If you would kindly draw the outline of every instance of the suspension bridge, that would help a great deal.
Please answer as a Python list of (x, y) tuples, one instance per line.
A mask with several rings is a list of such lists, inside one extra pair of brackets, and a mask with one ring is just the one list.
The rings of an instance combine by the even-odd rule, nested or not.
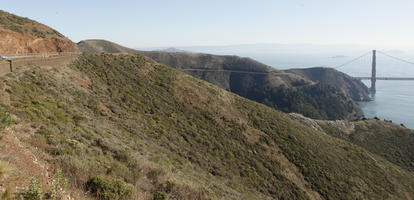
[[(398, 57), (394, 56), (382, 51), (372, 50), (333, 68), (345, 72), (351, 76), (356, 79), (363, 80), (371, 80), (370, 92), (375, 94), (376, 90), (376, 81), (379, 80), (407, 81), (414, 81), (414, 68), (411, 68), (413, 73), (410, 77), (406, 65), (410, 65), (410, 67), (414, 67), (414, 62), (409, 61), (403, 58)], [(234, 73), (249, 74), (266, 75), (270, 73), (280, 73), (280, 70), (257, 71), (253, 71), (237, 70), (225, 69), (187, 68), (181, 69), (181, 71), (191, 71), (214, 72), (221, 72)], [(380, 66), (379, 70), (388, 74), (386, 75), (377, 73), (378, 69), (378, 66)], [(315, 66), (326, 66), (326, 62), (322, 65), (312, 65)], [(389, 75), (390, 72), (396, 74), (397, 75)], [(347, 67), (351, 69), (351, 70), (348, 69), (342, 70)], [(336, 65), (331, 63), (333, 67)], [(365, 68), (367, 67), (371, 69)]]
[[(358, 73), (357, 74), (350, 72), (346, 72), (353, 77), (360, 80), (370, 80), (371, 83), (370, 90), (373, 94), (376, 90), (376, 80), (393, 80), (410, 81), (414, 81), (414, 75), (407, 77), (406, 68), (400, 69), (400, 75), (395, 76), (391, 76), (387, 75), (377, 74), (378, 64), (382, 65), (378, 61), (378, 55), (409, 65), (413, 68), (414, 63), (405, 59), (392, 55), (382, 51), (372, 50), (342, 64), (333, 68), (338, 70), (350, 66), (354, 68), (358, 66), (357, 72), (367, 72), (369, 69), (361, 69), (361, 66), (365, 66), (370, 65), (371, 71), (369, 74), (364, 74), (362, 75)], [(52, 59), (56, 59), (68, 57), (75, 56), (80, 54), (80, 52), (53, 52), (51, 53), (45, 53), (10, 55), (6, 56), (1, 56), (2, 60), (8, 62), (7, 66), (11, 66), (9, 67), (9, 71), (13, 71), (13, 67), (14, 63), (22, 63), (21, 65), (27, 64), (27, 59), (35, 59), (31, 62), (41, 62), (52, 61)], [(280, 73), (280, 70), (258, 71), (230, 70), (224, 69), (198, 69), (191, 68), (187, 69), (178, 69), (184, 71), (196, 71), (219, 72), (242, 73), (256, 74), (260, 74), (265, 75), (271, 73)], [(396, 64), (382, 61), (382, 62), (386, 63), (386, 66), (380, 68), (392, 68), (393, 71), (397, 71), (395, 69)], [(5, 63), (0, 62), (1, 69), (0, 74), (6, 73), (8, 71), (5, 71), (6, 67), (2, 67)], [(356, 63), (368, 57), (370, 61), (366, 61), (363, 63)]]
[[(410, 77), (386, 76), (377, 76), (377, 55), (380, 54), (383, 56), (387, 57), (406, 64), (413, 65), (414, 65), (414, 62), (409, 61), (405, 59), (390, 55), (387, 53), (381, 51), (373, 50), (364, 54), (343, 64), (336, 67), (334, 68), (336, 69), (343, 68), (343, 67), (351, 65), (357, 61), (369, 55), (372, 55), (371, 66), (371, 75), (369, 76), (354, 76), (354, 78), (362, 80), (370, 80), (371, 82), (370, 92), (375, 93), (376, 89), (376, 81), (379, 80), (397, 80), (410, 81), (414, 81), (414, 76)], [(387, 66), (390, 67), (394, 67), (392, 66)]]

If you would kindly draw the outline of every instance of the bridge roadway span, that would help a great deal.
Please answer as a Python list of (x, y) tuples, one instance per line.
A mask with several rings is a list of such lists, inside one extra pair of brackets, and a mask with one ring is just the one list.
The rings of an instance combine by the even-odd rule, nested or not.
[[(10, 72), (10, 65), (8, 61), (12, 59), (13, 65), (13, 71), (16, 69), (20, 71), (24, 67), (40, 65), (44, 67), (52, 67), (58, 65), (67, 65), (77, 57), (81, 52), (62, 52), (60, 53), (46, 53), (36, 54), (14, 55), (9, 55), (6, 60), (0, 60), (0, 76), (6, 74)], [(259, 74), (263, 75), (271, 73), (282, 74), (280, 70), (260, 71), (249, 71), (237, 70), (215, 69), (178, 69), (184, 71), (193, 71), (216, 72), (244, 73), (251, 74)], [(376, 80), (393, 80), (410, 81), (414, 81), (414, 77), (376, 77)], [(371, 77), (354, 77), (355, 79), (364, 80), (371, 80)]]
[[(376, 77), (376, 80), (397, 80), (410, 81), (414, 81), (414, 77)], [(353, 77), (360, 80), (371, 80), (371, 77)]]
[[(263, 75), (271, 73), (281, 73), (281, 72), (276, 70), (260, 72), (236, 70), (217, 69), (180, 69), (178, 70), (185, 71), (193, 71), (212, 72), (225, 72), (238, 73), (257, 74), (263, 74)], [(376, 80), (397, 80), (410, 81), (414, 81), (414, 77), (376, 77)], [(354, 77), (355, 79), (364, 80), (371, 80), (371, 77)]]

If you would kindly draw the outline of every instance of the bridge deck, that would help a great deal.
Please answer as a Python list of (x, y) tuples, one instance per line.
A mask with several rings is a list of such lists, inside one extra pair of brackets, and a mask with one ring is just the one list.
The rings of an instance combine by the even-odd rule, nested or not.
[[(376, 77), (376, 80), (399, 80), (410, 81), (414, 81), (414, 77)], [(353, 77), (360, 80), (371, 80), (371, 77)]]

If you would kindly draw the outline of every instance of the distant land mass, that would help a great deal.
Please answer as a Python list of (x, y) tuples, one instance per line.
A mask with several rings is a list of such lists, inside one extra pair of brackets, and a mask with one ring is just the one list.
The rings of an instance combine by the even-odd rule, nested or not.
[(79, 48), (82, 52), (95, 53), (117, 53), (124, 54), (133, 53), (131, 54), (137, 53), (137, 51), (117, 44), (106, 40), (84, 40), (77, 43), (77, 44)]
[(330, 57), (334, 59), (337, 58), (347, 58), (348, 56), (341, 55), (338, 55)]
[(156, 50), (156, 51), (167, 52), (186, 52), (186, 51), (172, 47), (168, 47), (170, 48)]
[[(414, 132), (401, 125), (376, 119), (336, 120), (332, 121), (312, 119), (297, 113), (283, 113), (271, 106), (272, 102), (278, 103), (278, 98), (303, 110), (316, 112), (309, 115), (353, 112), (354, 106), (351, 96), (336, 86), (322, 83), (333, 81), (332, 76), (339, 76), (338, 80), (346, 83), (352, 80), (333, 69), (318, 68), (295, 72), (277, 70), (251, 59), (234, 56), (221, 56), (206, 54), (136, 51), (105, 41), (79, 42), (83, 54), (50, 56), (38, 58), (15, 58), (15, 69), (0, 78), (0, 199), (34, 199), (127, 200), (131, 199), (156, 200), (267, 199), (321, 200), (326, 199), (414, 199)], [(267, 106), (226, 90), (263, 95)], [(16, 42), (14, 47), (0, 45), (0, 48), (26, 49), (27, 45)], [(217, 83), (213, 84), (195, 77), (199, 75)], [(181, 71), (187, 70), (200, 72), (191, 76)], [(176, 68), (153, 61), (157, 59), (168, 63)], [(9, 68), (8, 62), (0, 61), (2, 67)], [(15, 21), (8, 26), (18, 26), (20, 21)], [(37, 34), (46, 35), (48, 28)], [(49, 40), (37, 40), (41, 43), (48, 44)], [(314, 81), (310, 79), (319, 76), (325, 77)], [(353, 83), (343, 87), (357, 87)], [(8, 18), (16, 18), (9, 13)], [(149, 54), (153, 59), (142, 54)]]
[[(249, 58), (243, 58), (235, 56), (220, 56), (208, 54), (173, 52), (149, 51), (139, 51), (135, 52), (149, 57), (160, 63), (182, 70), (189, 74), (217, 85), (227, 90), (285, 112), (297, 112), (309, 117), (321, 119), (354, 119), (361, 118), (363, 114), (359, 107), (351, 98), (356, 96), (349, 93), (354, 88), (341, 89), (337, 91), (336, 87), (342, 87), (341, 84), (332, 84), (326, 80), (334, 78), (321, 78), (319, 82), (314, 76), (315, 80), (310, 80), (302, 74), (297, 74), (286, 71), (277, 70), (266, 65)], [(359, 86), (363, 87), (358, 83), (353, 84), (344, 84), (344, 87)], [(359, 94), (364, 97), (358, 97), (357, 99), (369, 100), (366, 94)], [(358, 82), (358, 80), (351, 79), (348, 77), (342, 79)], [(87, 49), (80, 47), (83, 52), (92, 52)], [(342, 72), (331, 75), (346, 76)], [(330, 75), (329, 73), (318, 73), (322, 76)], [(335, 88), (328, 88), (331, 84)]]
[[(368, 46), (358, 45), (330, 45), (308, 44), (288, 44), (266, 43), (260, 43), (258, 44), (239, 44), (231, 45), (209, 46), (176, 46), (175, 48), (187, 51), (196, 52), (224, 55), (222, 54), (253, 54), (257, 53), (278, 54), (278, 53), (285, 54), (318, 54), (322, 53), (326, 54), (341, 55), (345, 53), (352, 52), (363, 52), (372, 48)], [(169, 48), (167, 47), (157, 47), (153, 48), (136, 48), (139, 50), (152, 51)]]
[(332, 85), (339, 89), (344, 94), (350, 97), (356, 101), (370, 101), (371, 99), (369, 95), (369, 90), (367, 86), (359, 80), (356, 79), (342, 72), (336, 70), (332, 68), (320, 67), (314, 67), (312, 68), (307, 68), (284, 70), (287, 72), (298, 74), (303, 76), (313, 81), (321, 82), (328, 85)]

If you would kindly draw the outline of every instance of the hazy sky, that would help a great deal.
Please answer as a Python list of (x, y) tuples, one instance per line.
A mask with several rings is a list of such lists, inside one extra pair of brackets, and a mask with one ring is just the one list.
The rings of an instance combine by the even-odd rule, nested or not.
[(76, 42), (85, 39), (107, 39), (131, 47), (176, 46), (245, 44), (254, 43), (283, 43), (348, 44), (389, 45), (396, 48), (405, 48), (414, 47), (414, 0), (190, 0), (120, 0), (116, 1), (102, 0), (72, 0), (68, 1), (50, 0), (0, 0), (1, 5), (0, 9), (39, 21), (56, 29)]

